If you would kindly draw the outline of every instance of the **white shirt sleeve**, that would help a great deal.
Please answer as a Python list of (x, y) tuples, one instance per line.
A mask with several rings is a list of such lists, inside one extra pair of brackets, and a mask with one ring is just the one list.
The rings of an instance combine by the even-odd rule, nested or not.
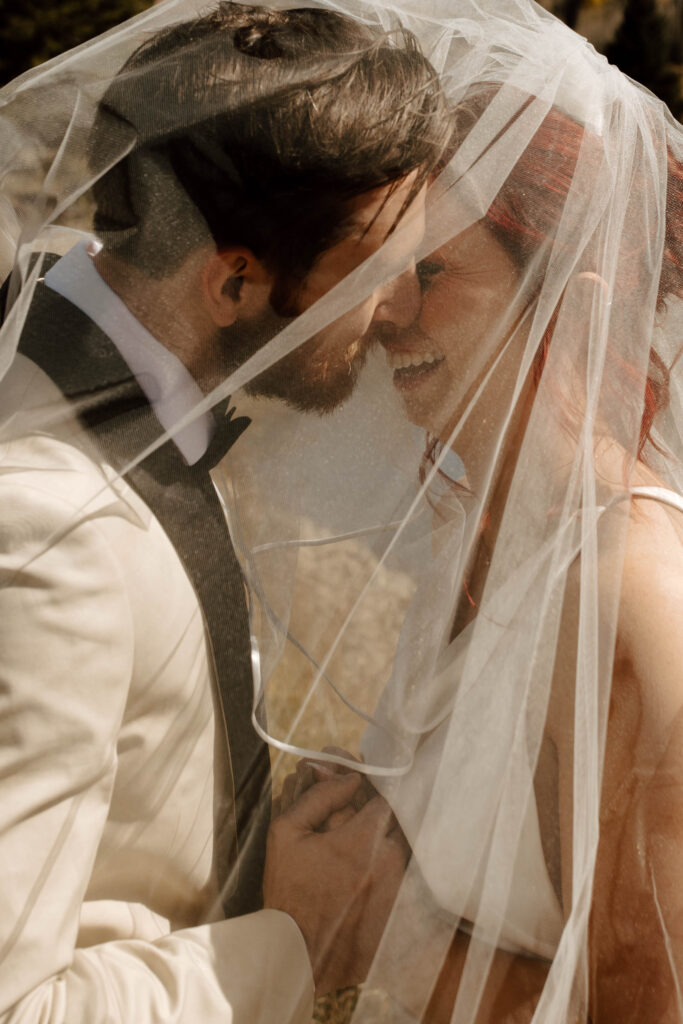
[(117, 766), (117, 738), (125, 709), (134, 654), (133, 631), (127, 593), (116, 558), (104, 540), (96, 512), (74, 521), (73, 508), (23, 480), (21, 471), (4, 463), (0, 467), (1, 522), (0, 527), (0, 1024), (222, 1024), (298, 1024), (311, 1020), (313, 983), (304, 941), (295, 923), (286, 915), (272, 910), (173, 932), (152, 941), (129, 938), (76, 949), (80, 910), (107, 817)]

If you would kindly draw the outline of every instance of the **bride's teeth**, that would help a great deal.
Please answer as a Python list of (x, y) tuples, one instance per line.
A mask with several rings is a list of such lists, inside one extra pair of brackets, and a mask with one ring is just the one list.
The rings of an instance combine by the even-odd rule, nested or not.
[(425, 365), (431, 365), (437, 362), (441, 361), (442, 357), (431, 352), (423, 353), (387, 352), (387, 360), (391, 369), (405, 369), (411, 367), (419, 367)]

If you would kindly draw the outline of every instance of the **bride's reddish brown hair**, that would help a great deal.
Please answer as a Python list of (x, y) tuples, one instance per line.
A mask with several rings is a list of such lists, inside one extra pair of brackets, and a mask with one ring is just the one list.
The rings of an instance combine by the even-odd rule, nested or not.
[[(549, 110), (494, 199), (483, 222), (521, 270), (536, 259), (542, 271), (557, 239), (558, 229), (572, 185), (579, 159), (595, 162), (596, 174), (603, 157), (602, 141), (562, 111), (554, 107)], [(655, 349), (651, 348), (647, 373), (632, 365), (618, 350), (616, 344), (609, 344), (610, 372), (605, 386), (615, 389), (615, 397), (630, 398), (642, 404), (637, 456), (641, 460), (647, 444), (657, 447), (652, 435), (653, 425), (658, 413), (668, 406), (670, 369)], [(663, 313), (667, 296), (683, 296), (683, 226), (677, 214), (683, 204), (683, 165), (668, 150), (667, 212), (663, 257), (657, 293), (657, 310)], [(487, 107), (499, 90), (499, 86), (485, 85), (471, 94), (455, 108), (455, 149)], [(561, 300), (549, 320), (536, 355), (533, 372), (536, 385), (541, 381), (561, 307)], [(529, 96), (520, 106), (517, 116), (534, 100)], [(567, 419), (575, 424), (578, 417), (565, 409)], [(594, 271), (594, 267), (580, 266), (576, 269)], [(584, 226), (577, 221), (577, 231)]]

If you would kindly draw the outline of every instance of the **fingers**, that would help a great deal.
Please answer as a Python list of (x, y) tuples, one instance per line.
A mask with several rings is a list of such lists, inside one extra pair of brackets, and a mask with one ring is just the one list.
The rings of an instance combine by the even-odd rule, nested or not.
[(332, 777), (343, 775), (351, 773), (351, 769), (348, 769), (342, 766), (320, 762), (308, 762), (307, 765), (313, 776), (315, 781), (323, 781)]
[(314, 765), (307, 759), (302, 759), (297, 763), (296, 770), (296, 777), (298, 781), (299, 791), (297, 795), (309, 788), (316, 780), (314, 774)]
[[(322, 753), (339, 757), (351, 762), (359, 763), (359, 759), (343, 748), (334, 745), (324, 747)], [(330, 764), (329, 767), (334, 769), (338, 773), (348, 773), (354, 770), (350, 766), (339, 764)]]
[(358, 848), (369, 845), (377, 852), (381, 849), (386, 852), (391, 848), (398, 856), (404, 868), (407, 863), (412, 851), (390, 807), (383, 798), (377, 796), (371, 800), (344, 825)]
[[(277, 801), (278, 807), (277, 814), (283, 814), (288, 811), (291, 806), (295, 801), (297, 796), (296, 790), (297, 786), (297, 778), (296, 774), (290, 774), (285, 777), (280, 795)], [(274, 816), (278, 816), (275, 813), (275, 805), (274, 808)]]
[(332, 831), (344, 825), (355, 816), (356, 812), (352, 803), (351, 803), (341, 810), (333, 812), (321, 828), (321, 831), (327, 832)]
[(365, 804), (355, 815), (353, 820), (349, 822), (347, 827), (356, 831), (359, 837), (364, 834), (386, 836), (394, 826), (395, 820), (391, 807), (382, 797), (376, 796)]
[[(332, 775), (340, 775), (352, 773), (353, 769), (348, 765), (334, 763), (323, 761), (310, 760), (305, 762), (313, 773), (318, 781), (328, 778)], [(327, 746), (323, 748), (322, 753), (337, 756), (358, 764), (357, 758), (342, 748), (334, 746)]]
[[(299, 801), (302, 795), (315, 784), (340, 778), (351, 774), (356, 775), (349, 766), (339, 765), (307, 759), (302, 759), (297, 763), (295, 771), (285, 778), (280, 796), (273, 803), (273, 819), (289, 812)], [(346, 824), (371, 801), (377, 797), (377, 791), (367, 776), (363, 775), (347, 806), (334, 810), (329, 818), (316, 827), (320, 831), (332, 831)], [(349, 752), (334, 746), (324, 747), (323, 752), (355, 760)], [(379, 826), (373, 825), (373, 830)]]
[(387, 834), (387, 838), (396, 843), (403, 855), (406, 864), (412, 855), (412, 849), (399, 823), (398, 823), (395, 818)]
[(360, 810), (371, 800), (378, 796), (378, 792), (368, 777), (364, 775), (360, 786), (353, 799), (353, 805), (356, 810)]
[(342, 810), (349, 804), (360, 783), (360, 776), (356, 774), (348, 774), (334, 777), (314, 785), (301, 795), (297, 803), (290, 808), (287, 816), (291, 823), (302, 829), (314, 830), (320, 827), (334, 812)]
[(289, 774), (285, 777), (279, 797), (273, 802), (273, 818), (286, 813), (305, 791), (317, 781), (313, 765), (308, 760), (300, 760), (297, 764), (294, 772)]

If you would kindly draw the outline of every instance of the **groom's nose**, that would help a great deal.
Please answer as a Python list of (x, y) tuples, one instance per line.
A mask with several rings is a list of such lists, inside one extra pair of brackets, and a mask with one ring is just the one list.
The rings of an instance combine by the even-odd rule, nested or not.
[(415, 264), (413, 263), (405, 271), (382, 287), (379, 296), (379, 300), (374, 312), (373, 323), (387, 323), (399, 328), (407, 327), (414, 322), (420, 310), (421, 294)]

